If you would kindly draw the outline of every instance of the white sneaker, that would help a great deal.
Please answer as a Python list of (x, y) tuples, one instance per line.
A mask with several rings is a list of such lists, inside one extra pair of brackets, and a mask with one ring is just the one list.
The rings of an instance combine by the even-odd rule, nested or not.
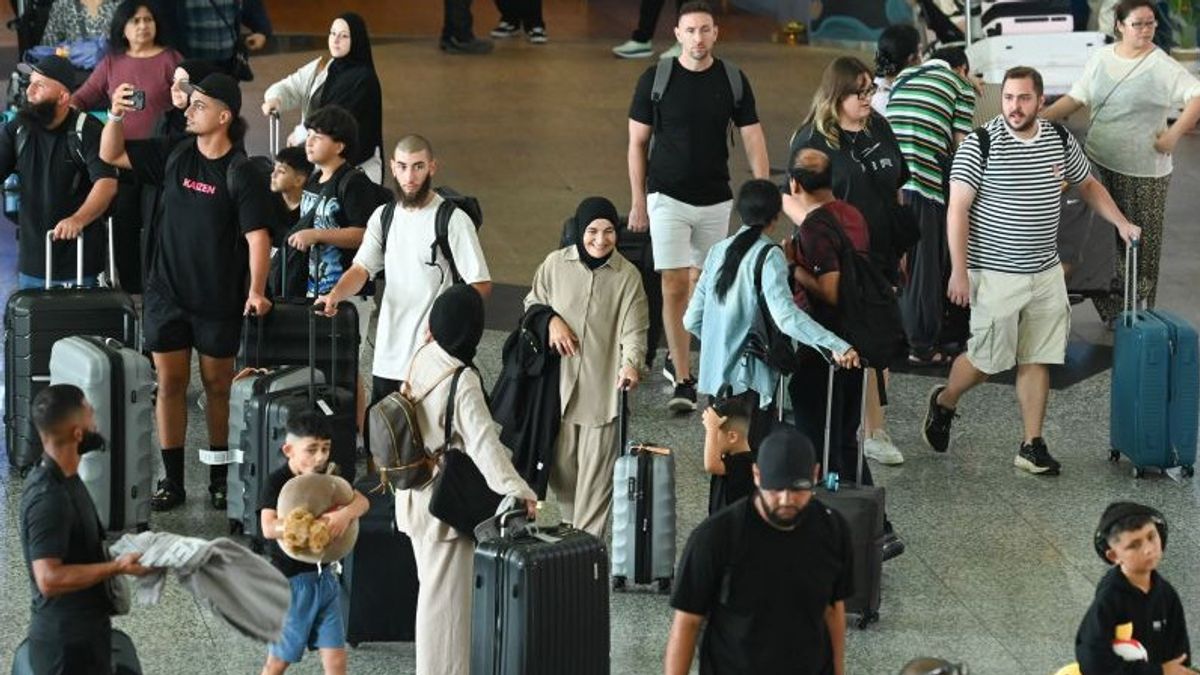
[(659, 59), (669, 59), (678, 58), (682, 53), (682, 45), (678, 41), (675, 45), (659, 54)]
[(652, 43), (648, 41), (644, 42), (635, 41), (631, 39), (611, 49), (613, 53), (617, 57), (630, 59), (635, 58), (646, 58), (652, 55), (653, 52)]
[(885, 465), (898, 465), (904, 463), (904, 458), (901, 452), (892, 442), (885, 429), (877, 429), (864, 441), (864, 453), (867, 458)]

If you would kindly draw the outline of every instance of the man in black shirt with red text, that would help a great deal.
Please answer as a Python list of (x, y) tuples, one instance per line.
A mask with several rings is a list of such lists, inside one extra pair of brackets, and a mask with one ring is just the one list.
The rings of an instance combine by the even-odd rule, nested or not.
[(679, 564), (671, 606), (676, 609), (665, 656), (665, 675), (687, 675), (701, 627), (707, 622), (700, 650), (700, 674), (789, 673), (795, 675), (840, 675), (844, 674), (845, 599), (853, 593), (853, 569), (849, 526), (843, 517), (812, 497), (819, 468), (811, 441), (792, 426), (780, 426), (762, 441), (753, 470), (757, 492), (710, 516), (693, 531)]
[[(244, 314), (265, 315), (272, 307), (265, 295), (271, 248), (270, 220), (272, 215), (268, 182), (257, 174), (237, 147), (245, 134), (246, 122), (240, 116), (241, 94), (236, 81), (219, 72), (190, 87), (190, 102), (186, 112), (188, 136), (181, 139), (160, 138), (126, 143), (120, 119), (130, 107), (131, 85), (123, 84), (114, 91), (110, 119), (102, 134), (101, 157), (117, 167), (132, 171), (136, 180), (161, 187), (162, 192), (155, 213), (157, 238), (147, 274), (144, 302), (144, 341), (153, 354), (158, 378), (156, 414), (166, 476), (151, 500), (154, 510), (169, 510), (185, 502), (183, 448), (186, 429), (186, 400), (192, 348), (199, 353), (200, 371), (205, 391), (210, 449), (215, 453), (227, 452), (229, 396)], [(209, 500), (215, 509), (225, 509), (227, 464), (210, 466)]]

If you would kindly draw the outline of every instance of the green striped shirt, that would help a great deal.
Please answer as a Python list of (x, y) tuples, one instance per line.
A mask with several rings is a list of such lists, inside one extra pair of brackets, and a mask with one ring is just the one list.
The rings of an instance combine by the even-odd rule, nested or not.
[(911, 173), (911, 178), (902, 188), (916, 192), (938, 203), (944, 204), (943, 185), (943, 169), (938, 160), (952, 154), (953, 133), (971, 133), (975, 104), (975, 93), (970, 84), (952, 70), (946, 62), (932, 59), (923, 64), (906, 69), (897, 75), (886, 113)]

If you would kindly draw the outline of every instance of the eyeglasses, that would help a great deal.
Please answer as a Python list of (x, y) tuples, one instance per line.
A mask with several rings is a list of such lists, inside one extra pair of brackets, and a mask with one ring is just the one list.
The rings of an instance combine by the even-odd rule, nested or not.
[(1131, 28), (1138, 31), (1146, 29), (1155, 29), (1158, 23), (1157, 20), (1151, 20), (1149, 21), (1129, 22), (1127, 25)]
[(878, 86), (873, 83), (864, 89), (859, 90), (854, 94), (861, 100), (869, 100), (878, 90)]

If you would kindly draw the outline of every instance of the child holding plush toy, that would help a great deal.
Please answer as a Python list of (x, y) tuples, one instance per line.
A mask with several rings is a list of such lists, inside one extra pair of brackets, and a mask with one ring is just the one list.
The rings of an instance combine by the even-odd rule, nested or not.
[(1167, 537), (1167, 524), (1161, 513), (1151, 507), (1129, 502), (1114, 502), (1105, 510), (1094, 535), (1095, 550), (1106, 563), (1114, 566), (1099, 582), (1094, 599), (1078, 630), (1075, 649), (1079, 670), (1085, 675), (1145, 674), (1180, 675), (1195, 673), (1189, 666), (1189, 642), (1183, 606), (1176, 591), (1156, 570), (1164, 551)]
[(318, 649), (326, 675), (346, 673), (345, 632), (340, 605), (340, 586), (333, 568), (321, 563), (333, 563), (349, 552), (357, 535), (357, 521), (368, 509), (368, 500), (342, 479), (326, 473), (331, 447), (331, 430), (325, 417), (315, 412), (307, 412), (288, 419), (286, 440), (282, 448), (289, 462), (272, 474), (261, 496), (261, 528), (265, 537), (277, 541), (271, 548), (272, 563), (290, 580), (291, 602), (279, 642), (269, 645), (267, 661), (262, 670), (263, 675), (283, 673), (290, 664), (300, 662), (306, 649)]

